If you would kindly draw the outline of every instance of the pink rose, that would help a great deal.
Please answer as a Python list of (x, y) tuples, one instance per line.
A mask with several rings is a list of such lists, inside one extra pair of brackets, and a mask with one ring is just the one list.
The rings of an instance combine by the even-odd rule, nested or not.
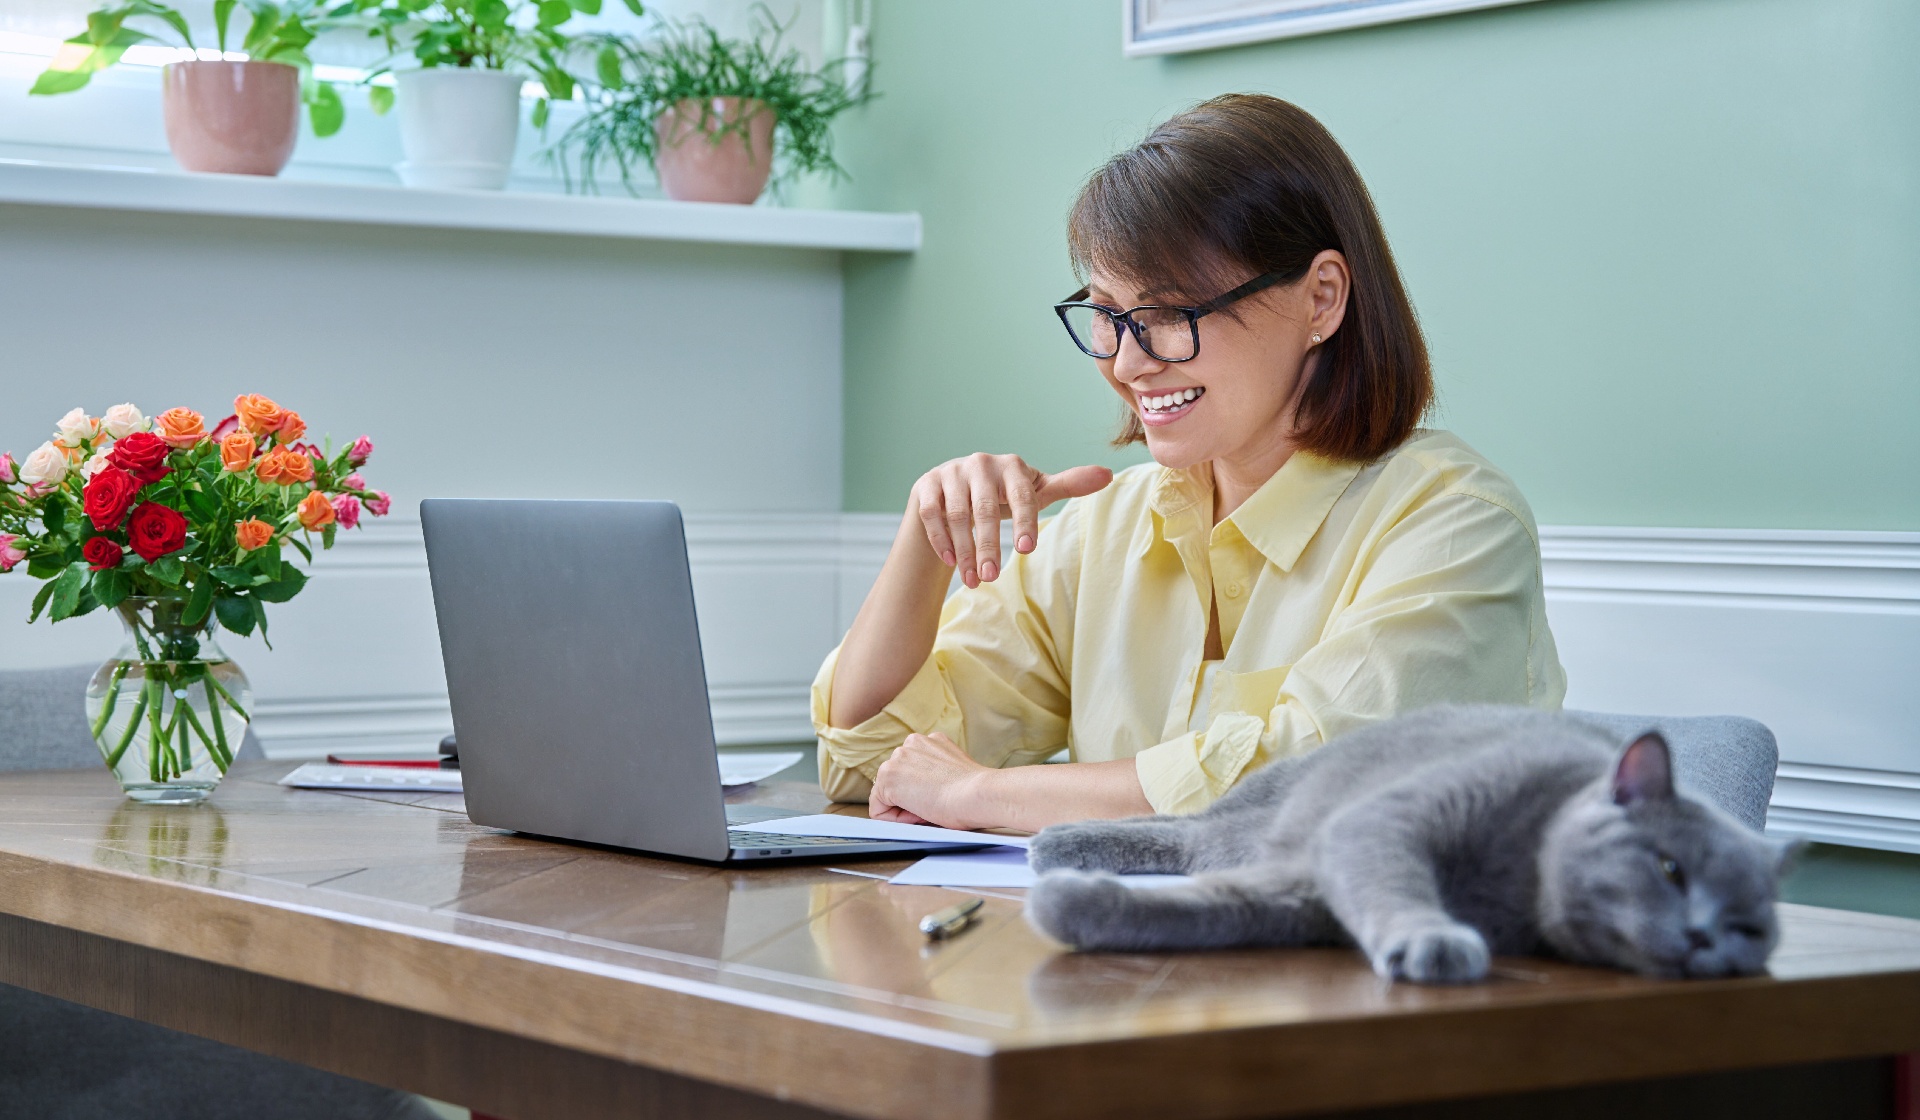
[(22, 560), (26, 559), (26, 553), (16, 546), (17, 535), (9, 534), (0, 534), (0, 573), (9, 571)]
[(363, 477), (359, 473), (353, 472), (340, 481), (342, 488), (355, 491), (362, 491), (366, 489)]
[(240, 428), (239, 420), (237, 415), (231, 415), (219, 422), (209, 435), (210, 439), (217, 443)]
[(384, 516), (389, 513), (391, 501), (389, 495), (383, 491), (371, 491), (366, 494), (364, 502), (366, 510), (375, 516)]
[(373, 444), (368, 436), (362, 434), (350, 447), (348, 453), (348, 462), (350, 466), (357, 467), (364, 464), (371, 456), (373, 449)]
[(341, 529), (352, 529), (358, 526), (362, 507), (360, 499), (352, 495), (338, 495), (331, 501), (337, 523)]
[(0, 453), (0, 484), (9, 484), (17, 481), (17, 472), (15, 462), (10, 453)]

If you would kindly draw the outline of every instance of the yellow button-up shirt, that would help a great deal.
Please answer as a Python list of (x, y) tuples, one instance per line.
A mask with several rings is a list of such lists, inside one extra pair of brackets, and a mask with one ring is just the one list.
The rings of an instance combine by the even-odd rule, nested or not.
[[(1145, 797), (1159, 813), (1199, 812), (1261, 763), (1313, 749), (1343, 732), (1437, 702), (1498, 702), (1558, 709), (1566, 687), (1545, 613), (1537, 532), (1531, 512), (1511, 480), (1450, 432), (1422, 431), (1389, 455), (1364, 465), (1297, 453), (1230, 516), (1213, 525), (1210, 469), (1174, 470), (1148, 464), (1123, 471), (1100, 493), (1070, 501), (1043, 526), (1033, 553), (1010, 556), (998, 580), (948, 597), (932, 654), (895, 699), (876, 715), (850, 730), (828, 726), (828, 701), (838, 650), (822, 666), (811, 691), (822, 785), (837, 800), (865, 800), (880, 763), (910, 733), (944, 732), (978, 761), (995, 768), (1039, 762), (1067, 747), (1074, 762), (1133, 758)], [(1203, 699), (1199, 689), (1211, 604), (1217, 604), (1225, 659)], [(1197, 702), (1209, 713), (1205, 729), (1188, 730)]]

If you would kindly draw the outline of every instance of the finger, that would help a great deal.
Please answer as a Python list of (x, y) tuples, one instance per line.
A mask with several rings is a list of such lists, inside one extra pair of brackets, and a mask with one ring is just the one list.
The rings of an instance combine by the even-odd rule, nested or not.
[(929, 825), (930, 821), (908, 810), (896, 808), (892, 812), (892, 820), (896, 823), (919, 825)]
[(992, 462), (984, 456), (977, 456), (969, 461), (968, 478), (970, 484), (976, 569), (982, 580), (990, 582), (998, 576), (1000, 558), (999, 533), (1001, 479), (995, 474)]
[(1111, 482), (1114, 473), (1107, 467), (1093, 465), (1084, 465), (1071, 468), (1056, 474), (1042, 476), (1036, 495), (1036, 500), (1042, 507), (1065, 498), (1084, 496), (1099, 491)]
[(1043, 477), (1015, 458), (1016, 468), (1006, 475), (1006, 490), (1015, 539), (1014, 546), (1018, 553), (1031, 553), (1037, 541), (1037, 517), (1040, 507), (1036, 500), (1034, 481), (1036, 477)]
[(943, 498), (946, 522), (953, 550), (956, 558), (955, 565), (965, 585), (970, 589), (978, 586), (973, 540), (970, 528), (971, 516), (971, 494), (965, 480), (956, 473), (943, 472)]
[(943, 563), (950, 567), (954, 566), (956, 559), (954, 548), (946, 525), (944, 505), (938, 486), (923, 479), (921, 484), (916, 485), (913, 497), (917, 514), (921, 521), (930, 546)]

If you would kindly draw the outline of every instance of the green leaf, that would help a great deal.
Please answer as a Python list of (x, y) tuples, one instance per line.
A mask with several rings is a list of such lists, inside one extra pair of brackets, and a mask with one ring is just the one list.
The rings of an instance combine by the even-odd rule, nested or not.
[(171, 586), (180, 586), (185, 577), (185, 565), (178, 555), (168, 555), (150, 563), (147, 570), (152, 577)]
[(540, 0), (537, 10), (537, 27), (544, 28), (556, 27), (570, 19), (574, 11), (573, 6), (566, 0)]
[(117, 569), (109, 569), (92, 573), (92, 592), (101, 605), (111, 608), (119, 605), (131, 593), (131, 577), (127, 572)]
[(602, 9), (602, 0), (570, 0), (572, 7), (583, 14), (590, 15), (598, 15)]
[(78, 617), (83, 616), (98, 608), (100, 604), (93, 592), (90, 581), (83, 584), (75, 608), (72, 613), (71, 617)]
[(543, 70), (540, 76), (550, 98), (563, 101), (573, 100), (575, 82), (571, 75), (555, 67)]
[(57, 500), (49, 500), (43, 506), (41, 512), (42, 523), (49, 534), (58, 534), (64, 529), (66, 521), (67, 507), (65, 502)]
[(308, 563), (312, 562), (313, 556), (310, 548), (304, 543), (296, 538), (289, 536), (286, 541), (301, 553)]
[(186, 626), (196, 626), (203, 622), (212, 606), (215, 584), (212, 579), (202, 578), (193, 587), (188, 597), (181, 619), (182, 624)]
[(596, 70), (599, 81), (604, 87), (615, 90), (625, 88), (626, 82), (620, 53), (614, 44), (609, 43), (603, 46), (596, 57)]
[(512, 12), (504, 0), (479, 0), (473, 6), (473, 23), (483, 31), (498, 33), (506, 27)]
[(202, 521), (213, 521), (219, 514), (219, 500), (212, 494), (202, 489), (188, 489), (183, 491), (183, 498), (189, 512), (196, 518)]
[(540, 98), (535, 103), (531, 113), (531, 125), (536, 128), (544, 128), (548, 120), (550, 103), (548, 98)]
[(65, 561), (46, 555), (36, 555), (29, 560), (28, 569), (28, 575), (34, 578), (46, 580), (52, 579), (60, 573), (66, 565)]
[(308, 103), (310, 122), (315, 136), (324, 138), (336, 134), (344, 124), (345, 110), (343, 102), (334, 86), (328, 82), (315, 82)]
[(324, 549), (330, 549), (334, 546), (337, 528), (337, 524), (327, 524), (322, 531), (322, 540)]
[(258, 572), (236, 565), (226, 565), (212, 568), (210, 574), (218, 581), (230, 587), (244, 589), (264, 580)]
[(215, 0), (213, 8), (217, 37), (217, 45), (221, 52), (225, 54), (229, 20), (238, 0)]
[(625, 5), (634, 16), (645, 16), (645, 10), (642, 0), (623, 0)]
[(383, 116), (393, 108), (395, 96), (393, 87), (382, 85), (373, 85), (368, 87), (367, 95), (369, 104), (375, 114)]
[(69, 565), (54, 582), (49, 617), (56, 622), (72, 616), (78, 605), (80, 594), (88, 581), (88, 566), (83, 562), (76, 562)]
[[(263, 640), (267, 639), (267, 621), (264, 603), (257, 598), (250, 600), (253, 615)], [(268, 648), (272, 648), (270, 642), (267, 642)]]
[(255, 622), (255, 614), (253, 605), (249, 600), (234, 596), (220, 595), (214, 599), (214, 612), (221, 626), (236, 634), (244, 636), (252, 632)]
[(28, 620), (29, 624), (36, 621), (46, 606), (56, 586), (52, 580), (44, 584), (41, 589), (33, 598), (30, 613)]
[(289, 601), (302, 590), (308, 579), (306, 574), (297, 569), (288, 568), (280, 580), (264, 584), (255, 588), (252, 593), (255, 598), (262, 601), (274, 603), (283, 603)]

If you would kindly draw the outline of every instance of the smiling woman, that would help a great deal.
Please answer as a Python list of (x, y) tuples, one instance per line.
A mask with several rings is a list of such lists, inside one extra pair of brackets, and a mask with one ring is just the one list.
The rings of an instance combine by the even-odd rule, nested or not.
[[(841, 647), (823, 664), (812, 695), (823, 786), (838, 800), (868, 799), (874, 817), (964, 827), (1038, 828), (1066, 820), (1202, 810), (1259, 764), (1315, 748), (1336, 735), (1431, 703), (1477, 701), (1559, 708), (1566, 686), (1547, 624), (1533, 516), (1511, 480), (1450, 433), (1416, 428), (1433, 392), (1425, 345), (1364, 183), (1332, 137), (1305, 111), (1272, 97), (1232, 94), (1182, 112), (1093, 174), (1073, 208), (1067, 239), (1086, 286), (1055, 307), (1069, 334), (1128, 408), (1119, 443), (1144, 440), (1155, 462), (1119, 474), (1087, 465), (1047, 475), (1015, 456), (978, 454), (938, 466), (916, 482), (888, 561)], [(999, 521), (1010, 516), (1016, 540), (1003, 568)], [(1030, 768), (1066, 747), (1073, 764)], [(1042, 526), (1037, 512), (1064, 498), (1063, 512)], [(944, 596), (956, 568), (966, 590)]]

